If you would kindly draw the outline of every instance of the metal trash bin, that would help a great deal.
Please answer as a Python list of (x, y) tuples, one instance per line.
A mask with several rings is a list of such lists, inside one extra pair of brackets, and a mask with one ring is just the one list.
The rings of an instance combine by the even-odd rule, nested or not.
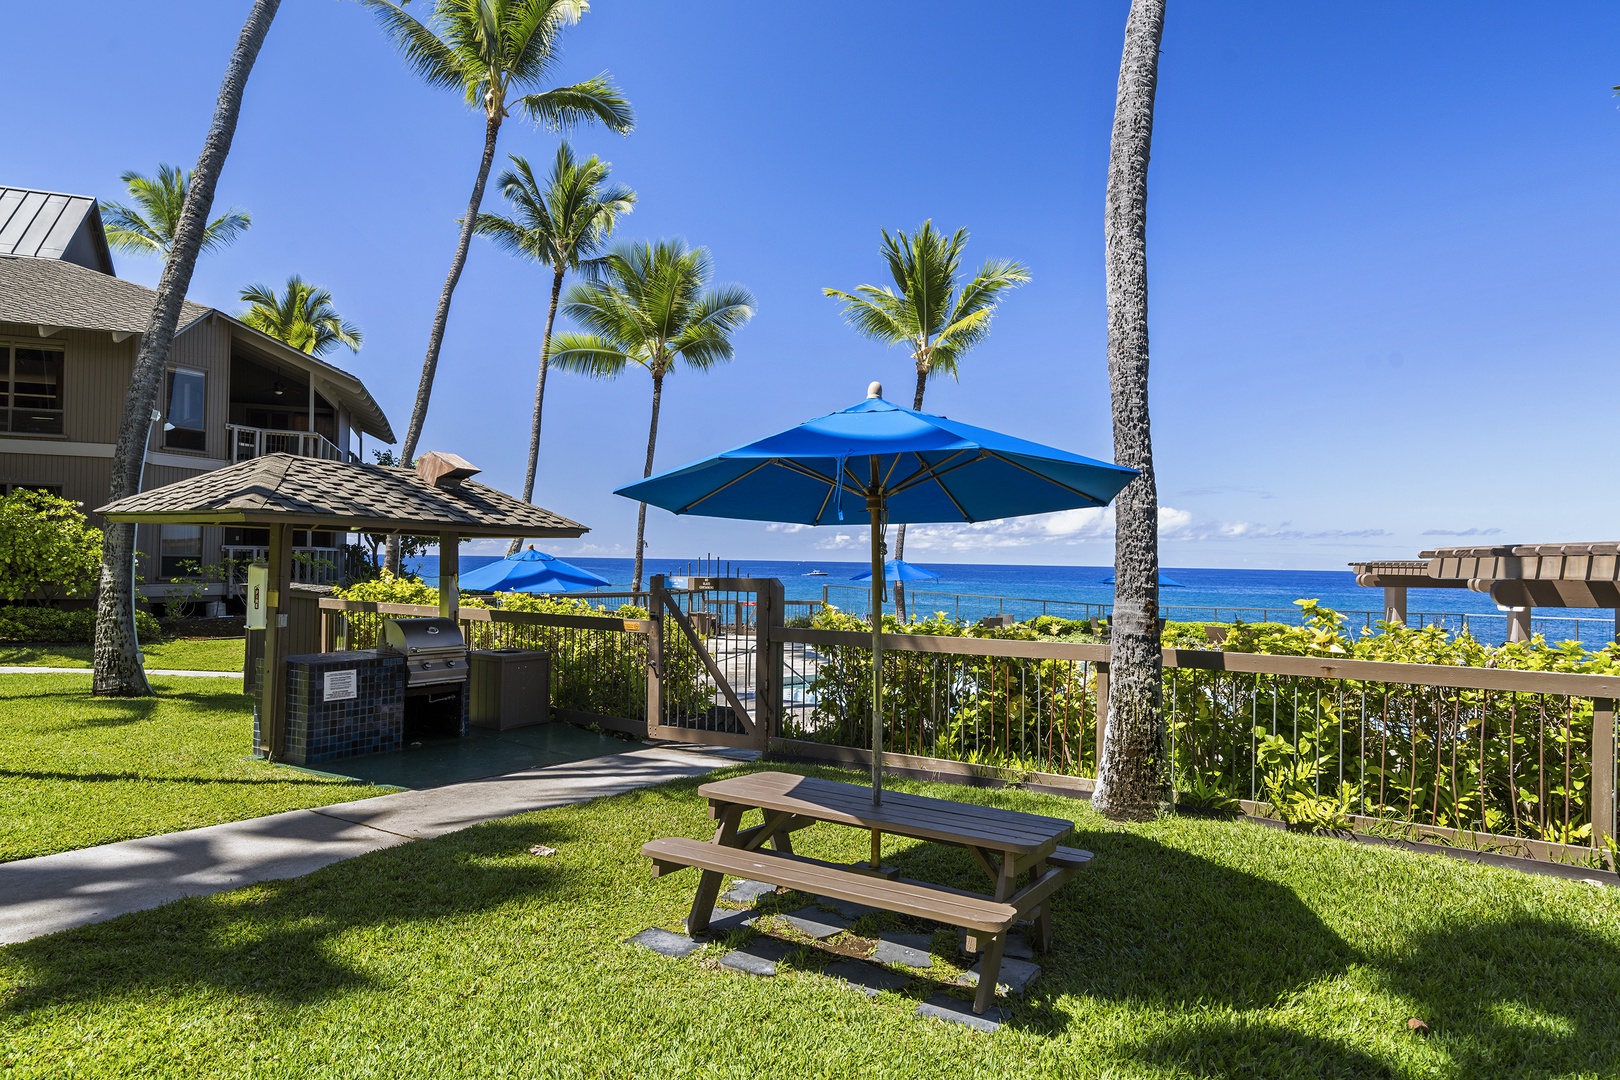
[(504, 730), (550, 722), (549, 697), (550, 659), (548, 652), (521, 650), (478, 650), (469, 653), (470, 722), (473, 726), (497, 730)]

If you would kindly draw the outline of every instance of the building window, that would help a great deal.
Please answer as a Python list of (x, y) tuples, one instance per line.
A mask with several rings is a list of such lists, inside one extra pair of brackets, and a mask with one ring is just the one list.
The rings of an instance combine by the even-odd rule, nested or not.
[(160, 578), (165, 580), (194, 576), (200, 568), (202, 559), (202, 530), (201, 526), (181, 525), (163, 525), (161, 529), (160, 552)]
[(59, 435), (63, 433), (62, 385), (63, 351), (32, 346), (0, 344), (0, 430), (14, 433)]
[(203, 372), (186, 369), (171, 369), (168, 373), (167, 399), (168, 403), (164, 426), (163, 443), (164, 448), (202, 451), (206, 449), (205, 406), (206, 396), (206, 377)]

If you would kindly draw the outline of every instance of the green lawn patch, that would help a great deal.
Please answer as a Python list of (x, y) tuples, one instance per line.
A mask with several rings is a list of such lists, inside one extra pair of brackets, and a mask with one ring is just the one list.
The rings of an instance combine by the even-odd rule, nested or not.
[[(499, 1077), (1451, 1077), (1612, 1076), (1620, 1073), (1620, 891), (1233, 822), (1181, 818), (1121, 829), (1104, 823), (1084, 804), (1049, 796), (900, 782), (907, 790), (1074, 818), (1097, 863), (1057, 896), (1055, 951), (1038, 958), (1045, 970), (1002, 1030), (989, 1036), (913, 1016), (916, 1001), (940, 990), (925, 978), (871, 1001), (816, 974), (830, 956), (804, 942), (771, 980), (721, 970), (715, 962), (746, 930), (679, 961), (621, 944), (646, 926), (678, 928), (696, 880), (691, 872), (653, 879), (638, 846), (657, 835), (707, 836), (712, 826), (694, 780), (501, 821), (363, 856), (303, 878), (180, 903), (0, 950), (0, 1064), (10, 1076)], [(979, 872), (966, 854), (898, 840), (885, 853), (908, 874), (979, 888)], [(796, 849), (819, 858), (863, 857), (866, 836), (823, 824), (795, 835)], [(899, 920), (872, 914), (853, 928), (865, 936)], [(937, 962), (931, 978), (951, 979), (959, 968)], [(1413, 1016), (1429, 1024), (1428, 1038), (1407, 1030)], [(550, 858), (528, 854), (537, 843), (558, 849)], [(785, 911), (803, 898), (769, 899)]]
[[(244, 644), (242, 638), (182, 638), (142, 645), (147, 667), (153, 669), (208, 671), (242, 671)], [(93, 660), (91, 644), (0, 644), (0, 665), (63, 667), (89, 667)]]
[(91, 698), (89, 676), (40, 674), (0, 676), (0, 862), (137, 837), (362, 798), (389, 790), (332, 779), (251, 759), (251, 704), (232, 680), (216, 678), (160, 678), (153, 681), (161, 696), (142, 699)]

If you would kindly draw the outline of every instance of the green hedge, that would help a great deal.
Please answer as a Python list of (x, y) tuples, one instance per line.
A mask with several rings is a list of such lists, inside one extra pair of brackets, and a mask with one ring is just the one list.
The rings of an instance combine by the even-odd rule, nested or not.
[[(93, 609), (66, 610), (49, 607), (14, 607), (0, 607), (0, 641), (93, 644), (96, 614)], [(155, 641), (162, 637), (161, 628), (156, 618), (146, 611), (136, 611), (137, 633), (142, 641)]]

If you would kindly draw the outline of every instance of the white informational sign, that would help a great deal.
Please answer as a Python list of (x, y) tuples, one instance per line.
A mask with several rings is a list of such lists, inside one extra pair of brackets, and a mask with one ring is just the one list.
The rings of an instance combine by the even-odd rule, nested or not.
[(324, 672), (323, 701), (327, 702), (343, 700), (351, 700), (357, 698), (357, 668)]
[(246, 629), (251, 630), (264, 630), (267, 626), (269, 567), (262, 565), (250, 565), (247, 569), (246, 596)]

